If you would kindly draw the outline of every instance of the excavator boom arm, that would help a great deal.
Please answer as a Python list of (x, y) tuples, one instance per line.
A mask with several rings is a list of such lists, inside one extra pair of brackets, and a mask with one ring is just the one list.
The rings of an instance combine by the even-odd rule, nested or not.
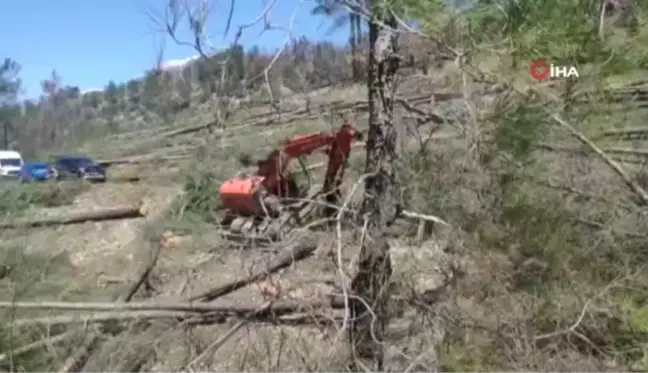
[(221, 199), (225, 207), (233, 210), (248, 211), (256, 210), (254, 195), (261, 184), (269, 194), (282, 198), (289, 197), (296, 197), (295, 184), (287, 170), (289, 163), (291, 159), (310, 154), (318, 150), (324, 150), (329, 157), (323, 188), (323, 192), (328, 195), (337, 190), (342, 178), (353, 140), (359, 135), (352, 126), (345, 124), (337, 131), (329, 133), (321, 132), (309, 135), (294, 137), (282, 147), (271, 152), (265, 160), (257, 163), (258, 169), (255, 176), (244, 178), (234, 178), (227, 181), (220, 189)]
[[(325, 150), (329, 158), (324, 185), (324, 191), (328, 192), (338, 184), (335, 180), (341, 178), (343, 169), (350, 152), (352, 141), (358, 136), (355, 130), (352, 126), (345, 124), (337, 132), (329, 133), (321, 132), (309, 135), (301, 136), (296, 136), (286, 143), (283, 147), (272, 152), (266, 160), (260, 163), (259, 168), (259, 175), (266, 177), (266, 187), (272, 191), (286, 175), (286, 169), (291, 159), (310, 154), (318, 150)], [(281, 190), (276, 194), (282, 194)]]

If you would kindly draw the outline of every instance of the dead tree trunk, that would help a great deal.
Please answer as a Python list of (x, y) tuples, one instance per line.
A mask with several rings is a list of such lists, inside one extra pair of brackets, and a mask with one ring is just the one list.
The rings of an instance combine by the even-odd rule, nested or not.
[(387, 307), (388, 285), (392, 272), (388, 241), (386, 235), (387, 227), (393, 223), (400, 211), (399, 189), (395, 175), (395, 169), (397, 134), (393, 121), (393, 112), (395, 84), (394, 79), (399, 66), (397, 51), (396, 21), (392, 15), (382, 16), (375, 14), (369, 25), (369, 34), (370, 42), (368, 74), (369, 130), (366, 146), (366, 174), (365, 189), (366, 195), (363, 205), (363, 214), (368, 221), (366, 238), (361, 249), (358, 272), (352, 283), (353, 298), (350, 302), (352, 324), (349, 329), (349, 338), (354, 359), (353, 370), (362, 371), (368, 368), (374, 371), (382, 371), (384, 363), (384, 351), (382, 343), (388, 322)]

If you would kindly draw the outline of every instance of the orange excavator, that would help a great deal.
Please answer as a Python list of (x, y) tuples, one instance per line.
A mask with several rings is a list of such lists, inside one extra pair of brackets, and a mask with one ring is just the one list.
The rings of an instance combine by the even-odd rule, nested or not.
[[(287, 142), (280, 148), (274, 150), (264, 159), (256, 162), (256, 169), (248, 173), (240, 173), (226, 181), (220, 187), (221, 208), (225, 213), (221, 225), (232, 235), (244, 238), (254, 237), (276, 240), (295, 225), (302, 225), (305, 219), (323, 205), (325, 214), (330, 214), (336, 210), (329, 207), (336, 204), (340, 195), (340, 187), (353, 141), (362, 139), (362, 135), (349, 124), (345, 124), (339, 130), (331, 132), (320, 132), (303, 136), (296, 136)], [(322, 189), (313, 187), (308, 168), (302, 158), (319, 150), (328, 156), (328, 162)], [(304, 174), (308, 176), (309, 184), (307, 188), (299, 187), (290, 168), (293, 159), (298, 160)]]

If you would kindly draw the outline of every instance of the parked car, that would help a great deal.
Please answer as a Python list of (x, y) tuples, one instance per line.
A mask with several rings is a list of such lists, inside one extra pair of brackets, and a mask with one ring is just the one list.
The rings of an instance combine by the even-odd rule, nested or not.
[(55, 174), (54, 170), (49, 163), (45, 162), (25, 162), (20, 170), (18, 177), (20, 181), (24, 183), (38, 181), (45, 181), (54, 178)]
[(0, 177), (8, 178), (7, 177), (13, 178), (17, 177), (23, 165), (23, 159), (20, 153), (15, 151), (3, 150), (5, 151), (0, 151)]
[(102, 182), (106, 181), (106, 173), (104, 168), (88, 157), (82, 156), (58, 156), (52, 158), (51, 161), (57, 180), (70, 179), (78, 178), (90, 181), (95, 181)]

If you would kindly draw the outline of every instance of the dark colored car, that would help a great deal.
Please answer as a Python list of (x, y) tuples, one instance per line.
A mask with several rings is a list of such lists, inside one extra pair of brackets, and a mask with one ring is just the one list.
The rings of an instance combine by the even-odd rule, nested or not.
[(106, 181), (106, 173), (104, 168), (88, 157), (78, 156), (58, 156), (52, 158), (51, 162), (57, 178), (58, 180), (79, 178), (85, 180), (102, 182)]
[(51, 179), (55, 176), (55, 172), (48, 162), (25, 162), (21, 168), (18, 175), (19, 180), (24, 183), (39, 181), (45, 181)]

